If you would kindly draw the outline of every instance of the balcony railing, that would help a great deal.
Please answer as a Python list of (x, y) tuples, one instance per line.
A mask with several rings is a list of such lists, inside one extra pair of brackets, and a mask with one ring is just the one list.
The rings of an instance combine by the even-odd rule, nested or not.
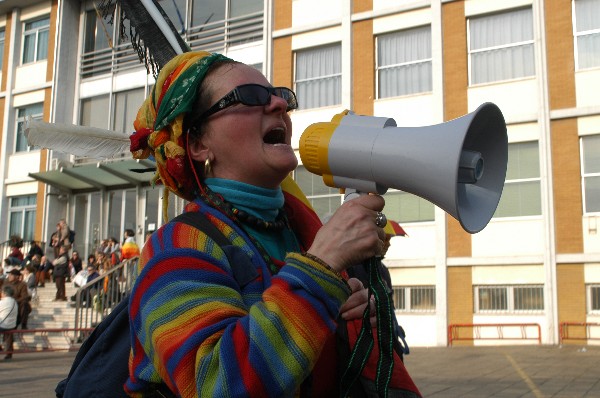
[[(251, 14), (219, 21), (212, 22), (199, 26), (193, 27), (183, 34), (182, 38), (188, 43), (192, 50), (200, 50), (223, 53), (230, 47), (263, 40), (264, 14), (262, 10)], [(117, 45), (112, 48), (107, 48), (82, 54), (81, 59), (81, 78), (85, 79), (97, 76), (140, 67), (140, 63), (137, 55), (130, 42)]]

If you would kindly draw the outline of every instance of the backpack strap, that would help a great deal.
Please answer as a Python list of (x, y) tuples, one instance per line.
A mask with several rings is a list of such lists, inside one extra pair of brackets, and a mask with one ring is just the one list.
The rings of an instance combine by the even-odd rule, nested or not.
[(231, 243), (216, 226), (209, 221), (202, 213), (194, 211), (190, 211), (181, 214), (172, 219), (171, 222), (182, 222), (195, 228), (203, 232), (217, 243), (220, 247), (231, 245)]
[(252, 263), (250, 257), (240, 248), (232, 244), (218, 228), (214, 224), (210, 222), (204, 214), (200, 212), (193, 211), (183, 213), (171, 220), (175, 222), (182, 222), (204, 232), (209, 237), (215, 241), (221, 248), (227, 257), (232, 270), (233, 275), (240, 288), (244, 287), (253, 280), (258, 277), (258, 272)]

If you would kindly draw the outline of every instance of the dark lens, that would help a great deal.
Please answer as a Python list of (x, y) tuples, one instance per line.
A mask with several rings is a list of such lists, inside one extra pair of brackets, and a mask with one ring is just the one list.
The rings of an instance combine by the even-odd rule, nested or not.
[(271, 92), (267, 88), (260, 85), (250, 84), (237, 87), (240, 98), (240, 102), (245, 105), (252, 106), (267, 105), (270, 101)]
[(275, 88), (275, 95), (276, 95), (286, 100), (287, 104), (287, 111), (293, 110), (298, 108), (296, 97), (293, 91), (285, 87), (279, 87)]

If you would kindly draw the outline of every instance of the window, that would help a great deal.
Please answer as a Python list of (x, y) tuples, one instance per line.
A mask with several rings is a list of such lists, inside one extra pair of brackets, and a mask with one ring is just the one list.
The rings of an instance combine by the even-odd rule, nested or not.
[(84, 53), (88, 53), (98, 51), (112, 47), (112, 28), (113, 26), (110, 22), (114, 15), (109, 15), (103, 19), (100, 19), (96, 10), (91, 10), (86, 12), (84, 40)]
[(397, 310), (409, 312), (435, 312), (436, 308), (436, 293), (435, 286), (393, 286), (393, 296), (395, 309)]
[[(80, 121), (81, 125), (106, 129), (109, 128), (109, 118), (107, 117), (109, 110), (109, 95), (101, 95), (94, 97), (88, 98), (81, 100), (81, 108)], [(140, 101), (139, 105), (141, 105)]]
[(30, 105), (17, 109), (17, 127), (15, 147), (15, 152), (23, 152), (27, 151), (31, 149), (28, 145), (27, 140), (25, 136), (23, 131), (24, 123), (27, 117), (31, 116), (35, 120), (41, 120), (43, 117), (43, 106), (44, 105), (41, 103)]
[(309, 172), (302, 166), (298, 166), (294, 173), (294, 179), (302, 191), (307, 197), (318, 216), (323, 220), (334, 213), (340, 206), (342, 202), (342, 197), (337, 188), (332, 188), (325, 185), (321, 177)]
[(47, 59), (48, 52), (49, 30), (49, 24), (50, 20), (49, 17), (45, 17), (45, 18), (25, 23), (23, 41), (23, 54), (22, 63), (25, 64)]
[(195, 0), (193, 5), (192, 14), (192, 26), (198, 26), (215, 23), (216, 21), (223, 23), (225, 18), (225, 14), (226, 2), (222, 0)]
[(532, 76), (535, 74), (533, 24), (531, 8), (527, 8), (488, 16), (469, 18), (469, 26), (470, 85)]
[(505, 185), (502, 194), (498, 207), (493, 217), (515, 217), (524, 216), (541, 215), (541, 196), (540, 177), (539, 154), (538, 141), (526, 142), (509, 144), (508, 149), (508, 161)]
[(0, 30), (0, 73), (3, 69), (3, 60), (5, 41), (5, 32), (4, 30)]
[(596, 213), (600, 212), (600, 135), (595, 135), (591, 136), (585, 136), (581, 138), (582, 164), (582, 181), (584, 204), (584, 213)]
[(386, 204), (385, 207), (385, 213), (389, 220), (390, 219), (401, 223), (412, 222), (418, 222), (433, 221), (435, 218), (435, 207), (431, 202), (412, 194), (400, 191), (390, 190), (384, 196)]
[(23, 196), (9, 197), (9, 236), (18, 235), (22, 237), (24, 241), (29, 241), (33, 240), (34, 236), (36, 209), (36, 195), (27, 195)]
[(296, 51), (295, 81), (295, 91), (297, 94), (300, 109), (305, 109), (336, 105), (341, 104), (341, 46), (337, 43), (336, 45), (317, 48), (308, 50)]
[(593, 285), (588, 285), (587, 288), (588, 312), (593, 313), (600, 313), (600, 284), (595, 284)]
[(426, 92), (431, 92), (432, 86), (431, 28), (427, 26), (408, 30), (381, 35), (377, 37), (377, 70), (378, 86), (377, 98), (384, 98)]
[(163, 1), (159, 0), (159, 3), (169, 18), (176, 30), (182, 34), (185, 32), (186, 0), (171, 0)]
[(600, 66), (600, 18), (597, 17), (600, 15), (600, 0), (574, 0), (575, 13), (574, 34), (575, 38), (576, 60), (577, 70), (595, 67)]
[(510, 286), (479, 286), (475, 287), (475, 312), (479, 313), (488, 312), (540, 312), (544, 310), (544, 301), (543, 286), (537, 285), (512, 285)]
[(115, 93), (114, 117), (113, 130), (129, 133), (134, 132), (133, 123), (137, 115), (138, 110), (145, 98), (145, 92), (143, 88), (131, 90)]

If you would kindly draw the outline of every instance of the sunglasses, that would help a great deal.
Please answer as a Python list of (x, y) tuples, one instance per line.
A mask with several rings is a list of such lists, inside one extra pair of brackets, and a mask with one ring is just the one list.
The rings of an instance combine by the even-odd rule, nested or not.
[(245, 84), (236, 87), (217, 102), (201, 115), (199, 120), (204, 120), (210, 116), (226, 108), (239, 103), (248, 106), (264, 106), (270, 104), (272, 95), (285, 99), (287, 103), (287, 107), (286, 112), (297, 109), (298, 105), (295, 93), (291, 89), (284, 87), (268, 87), (257, 84)]

